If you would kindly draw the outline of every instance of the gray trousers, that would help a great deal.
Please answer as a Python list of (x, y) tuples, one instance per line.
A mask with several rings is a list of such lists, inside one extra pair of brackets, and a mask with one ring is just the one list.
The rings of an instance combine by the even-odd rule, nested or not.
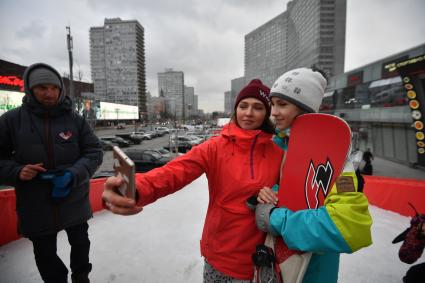
[(249, 280), (242, 280), (233, 278), (218, 271), (205, 260), (203, 276), (203, 282), (206, 283), (250, 283), (253, 281)]

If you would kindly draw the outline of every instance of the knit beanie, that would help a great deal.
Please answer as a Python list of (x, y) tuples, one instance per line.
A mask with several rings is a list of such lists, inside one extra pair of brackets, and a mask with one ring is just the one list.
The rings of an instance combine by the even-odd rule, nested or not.
[(327, 85), (327, 80), (320, 72), (307, 68), (297, 68), (285, 73), (276, 80), (271, 89), (270, 97), (278, 97), (296, 105), (297, 106), (308, 113), (318, 112), (321, 103), (324, 96), (325, 89)]
[(270, 90), (267, 86), (263, 84), (261, 80), (257, 79), (254, 79), (240, 91), (236, 99), (234, 108), (236, 113), (236, 109), (240, 101), (246, 98), (255, 98), (259, 100), (264, 104), (266, 108), (267, 116), (269, 116), (271, 111), (269, 95), (270, 94)]
[(60, 79), (56, 73), (48, 68), (41, 66), (31, 71), (28, 77), (28, 83), (29, 89), (31, 89), (36, 86), (38, 85), (45, 84), (51, 84), (57, 86), (61, 89), (62, 89), (62, 85)]

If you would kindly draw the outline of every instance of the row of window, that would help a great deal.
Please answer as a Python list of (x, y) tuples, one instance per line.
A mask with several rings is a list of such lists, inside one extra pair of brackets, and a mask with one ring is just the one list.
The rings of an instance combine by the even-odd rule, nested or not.
[(341, 109), (371, 108), (376, 107), (390, 107), (408, 105), (408, 98), (401, 82), (383, 85), (375, 85), (371, 83), (366, 83), (334, 91), (330, 96), (325, 97), (320, 108), (321, 111)]

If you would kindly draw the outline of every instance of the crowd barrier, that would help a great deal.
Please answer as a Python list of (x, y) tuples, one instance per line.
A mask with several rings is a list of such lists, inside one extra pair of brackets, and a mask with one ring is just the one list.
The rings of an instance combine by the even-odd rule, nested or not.
[[(419, 213), (425, 213), (425, 181), (407, 179), (391, 178), (375, 176), (365, 176), (365, 183), (364, 192), (371, 204), (384, 209), (396, 212), (402, 215), (409, 216), (413, 216), (414, 213), (408, 202), (412, 203)], [(0, 246), (20, 238), (17, 232), (17, 219), (15, 209), (15, 194), (13, 189), (0, 190)], [(91, 180), (90, 199), (93, 211), (95, 212), (103, 209), (102, 205), (101, 196), (105, 179), (96, 179)]]
[[(5, 189), (0, 191), (0, 246), (20, 238), (17, 232), (17, 224), (16, 207), (15, 194), (14, 189)], [(101, 195), (103, 191), (103, 185), (106, 178), (96, 179), (91, 180), (90, 195), (90, 201), (93, 212), (99, 211), (103, 209), (101, 198)]]
[(388, 210), (393, 211), (405, 216), (414, 216), (414, 211), (408, 203), (410, 202), (420, 214), (425, 214), (425, 181), (421, 180), (410, 179), (392, 178), (376, 176), (364, 176), (365, 182), (364, 192), (368, 199), (370, 204)]

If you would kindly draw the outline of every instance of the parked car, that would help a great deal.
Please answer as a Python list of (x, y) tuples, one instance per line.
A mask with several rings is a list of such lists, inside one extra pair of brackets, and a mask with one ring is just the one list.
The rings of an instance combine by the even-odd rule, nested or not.
[(139, 132), (133, 132), (131, 133), (142, 138), (142, 140), (150, 140), (152, 139), (152, 135), (148, 133), (141, 131)]
[[(186, 141), (172, 141), (170, 145), (164, 146), (165, 149), (174, 152), (175, 148), (177, 148), (178, 152), (181, 153), (185, 153), (189, 151), (192, 147), (193, 145), (190, 143)], [(170, 146), (171, 144), (171, 148)]]
[(116, 129), (125, 129), (126, 128), (126, 124), (124, 123), (119, 123), (116, 127)]
[(120, 137), (134, 144), (140, 144), (142, 141), (143, 140), (142, 137), (135, 135), (131, 133), (124, 133), (122, 134), (116, 134), (117, 137)]
[(155, 127), (156, 128), (153, 130), (157, 131), (161, 131), (166, 133), (166, 134), (170, 133), (170, 129), (166, 127)]
[(115, 143), (120, 147), (129, 147), (130, 145), (131, 144), (127, 141), (119, 137), (113, 136), (108, 136), (106, 137), (101, 137), (98, 139), (105, 141), (109, 141)]
[(197, 138), (194, 136), (172, 136), (171, 139), (171, 141), (184, 142), (191, 144), (192, 146), (200, 144), (202, 141), (201, 139)]
[(132, 159), (135, 164), (135, 168), (136, 172), (146, 172), (158, 167), (160, 167), (164, 165), (173, 158), (161, 155), (158, 151), (149, 149), (130, 149), (124, 151), (130, 159)]
[(107, 151), (112, 150), (113, 146), (118, 146), (118, 144), (111, 141), (107, 140), (100, 139), (101, 147), (102, 145), (102, 150)]
[(181, 153), (180, 153), (177, 155), (174, 153), (163, 147), (164, 148), (161, 148), (153, 149), (157, 151), (163, 156), (166, 157), (170, 157), (172, 159), (178, 156), (179, 155), (181, 155)]
[(154, 131), (147, 131), (144, 133), (150, 134), (152, 138), (155, 138), (160, 136), (160, 134), (158, 132)]

